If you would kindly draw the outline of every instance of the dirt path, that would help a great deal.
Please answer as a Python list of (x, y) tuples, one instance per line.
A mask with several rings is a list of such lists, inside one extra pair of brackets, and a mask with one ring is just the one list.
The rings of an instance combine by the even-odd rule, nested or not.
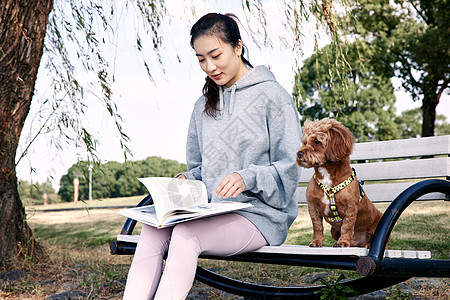
[(119, 209), (92, 209), (90, 210), (59, 211), (57, 212), (42, 212), (36, 211), (27, 213), (27, 221), (30, 225), (35, 224), (49, 225), (62, 224), (72, 223), (76, 224), (85, 223), (92, 223), (100, 221), (115, 221), (120, 222), (121, 220), (125, 221), (125, 217), (118, 214)]

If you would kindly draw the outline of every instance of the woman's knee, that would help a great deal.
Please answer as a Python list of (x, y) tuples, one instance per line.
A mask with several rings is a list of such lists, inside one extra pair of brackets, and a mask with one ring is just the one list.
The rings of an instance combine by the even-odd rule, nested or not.
[(200, 254), (202, 250), (202, 246), (200, 241), (198, 235), (200, 228), (194, 224), (196, 222), (187, 222), (176, 225), (173, 229), (171, 241), (171, 247), (175, 247), (178, 249), (186, 250), (191, 249), (197, 253)]
[(167, 252), (170, 242), (172, 230), (171, 228), (158, 229), (154, 227), (145, 224), (142, 228), (139, 240), (140, 247), (145, 247), (147, 252), (150, 248), (154, 252), (159, 252), (163, 253), (163, 254)]

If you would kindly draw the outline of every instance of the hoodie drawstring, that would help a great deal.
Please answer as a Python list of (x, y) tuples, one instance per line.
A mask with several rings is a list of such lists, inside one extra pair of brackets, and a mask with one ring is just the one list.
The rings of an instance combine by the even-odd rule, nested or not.
[(223, 95), (223, 89), (220, 85), (219, 87), (219, 113), (222, 118), (223, 114), (224, 102)]
[[(231, 88), (231, 93), (228, 108), (228, 116), (230, 119), (233, 112), (235, 100), (235, 95), (237, 87), (238, 86), (234, 85)], [(224, 113), (224, 91), (222, 86), (220, 87), (219, 88), (219, 112), (222, 120)]]

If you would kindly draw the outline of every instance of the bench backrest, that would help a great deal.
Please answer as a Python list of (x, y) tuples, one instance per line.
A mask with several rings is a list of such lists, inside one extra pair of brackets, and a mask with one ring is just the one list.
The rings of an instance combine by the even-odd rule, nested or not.
[[(364, 182), (364, 189), (370, 200), (374, 202), (386, 202), (394, 200), (402, 191), (416, 182), (424, 179), (433, 178), (442, 178), (450, 180), (450, 135), (441, 136), (398, 140), (356, 143), (351, 157), (352, 165), (355, 169), (359, 180)], [(313, 174), (313, 169), (302, 169), (302, 173), (299, 181), (299, 187), (296, 192), (296, 197), (299, 203), (306, 203), (305, 195), (307, 183), (309, 182)], [(425, 195), (419, 200), (436, 200), (440, 199), (449, 200), (447, 195), (439, 193)]]

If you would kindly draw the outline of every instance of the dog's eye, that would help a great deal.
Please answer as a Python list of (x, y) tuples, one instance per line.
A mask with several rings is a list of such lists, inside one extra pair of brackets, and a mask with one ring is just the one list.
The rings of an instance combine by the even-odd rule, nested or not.
[(314, 143), (315, 145), (319, 145), (322, 144), (319, 140), (315, 140)]

